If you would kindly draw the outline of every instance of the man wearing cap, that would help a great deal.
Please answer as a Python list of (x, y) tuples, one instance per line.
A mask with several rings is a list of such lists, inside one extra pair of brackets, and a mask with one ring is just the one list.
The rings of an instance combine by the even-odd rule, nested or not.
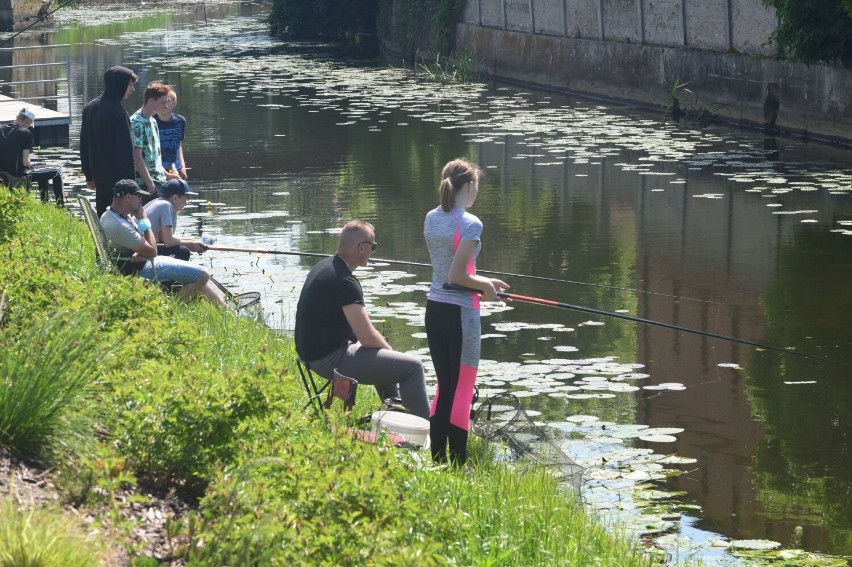
[(51, 182), (52, 188), (57, 204), (64, 205), (63, 183), (60, 167), (44, 166), (31, 168), (30, 155), (33, 149), (33, 141), (32, 134), (29, 129), (34, 126), (35, 114), (30, 108), (24, 107), (18, 114), (14, 123), (0, 128), (0, 168), (10, 179), (6, 181), (11, 185), (15, 184), (11, 178), (23, 178), (29, 173), (31, 180), (38, 184), (42, 200), (47, 201), (48, 182)]
[(112, 250), (119, 259), (119, 267), (125, 275), (137, 273), (143, 278), (155, 282), (172, 281), (183, 285), (176, 297), (186, 300), (200, 293), (213, 303), (224, 306), (225, 300), (218, 288), (212, 282), (209, 272), (201, 266), (166, 256), (158, 256), (155, 237), (141, 202), (142, 197), (147, 195), (134, 180), (125, 179), (117, 182), (114, 187), (112, 203), (100, 218), (101, 225)]
[(175, 230), (177, 229), (178, 213), (183, 210), (187, 203), (189, 196), (197, 196), (198, 193), (191, 191), (186, 181), (182, 179), (173, 179), (166, 182), (162, 188), (162, 197), (154, 200), (144, 206), (145, 212), (150, 222), (157, 241), (158, 255), (172, 256), (182, 260), (188, 260), (191, 252), (202, 253), (208, 249), (200, 240), (187, 239), (175, 236)]
[(120, 103), (135, 91), (134, 84), (138, 79), (137, 75), (131, 70), (121, 66), (113, 66), (104, 73), (105, 92), (85, 105), (82, 115), (80, 135), (80, 149), (81, 165), (88, 188), (96, 191), (96, 209), (98, 215), (103, 215), (112, 200), (113, 188), (118, 180), (134, 178), (135, 171), (130, 133), (130, 124), (128, 114)]

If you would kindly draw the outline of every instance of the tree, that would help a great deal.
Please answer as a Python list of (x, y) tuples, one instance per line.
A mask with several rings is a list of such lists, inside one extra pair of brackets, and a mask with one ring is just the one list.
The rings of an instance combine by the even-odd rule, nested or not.
[(790, 59), (810, 64), (821, 62), (831, 64), (838, 62), (848, 67), (852, 67), (852, 0), (763, 0), (764, 5), (775, 8), (779, 21), (779, 26), (771, 36)]

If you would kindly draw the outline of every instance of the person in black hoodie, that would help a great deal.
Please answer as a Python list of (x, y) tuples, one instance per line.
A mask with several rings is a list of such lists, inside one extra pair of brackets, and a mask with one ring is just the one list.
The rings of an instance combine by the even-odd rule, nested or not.
[(100, 217), (112, 201), (113, 188), (116, 182), (122, 179), (134, 179), (135, 171), (129, 117), (121, 102), (133, 93), (138, 76), (130, 69), (120, 66), (113, 66), (104, 73), (104, 92), (85, 106), (82, 115), (80, 138), (80, 153), (82, 169), (85, 176), (87, 188), (95, 190), (97, 215)]

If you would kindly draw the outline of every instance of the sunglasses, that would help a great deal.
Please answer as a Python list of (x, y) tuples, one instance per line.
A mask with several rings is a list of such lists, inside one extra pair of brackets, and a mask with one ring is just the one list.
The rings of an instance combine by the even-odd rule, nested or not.
[(372, 251), (375, 251), (377, 247), (377, 242), (371, 241), (363, 241), (358, 244), (369, 244), (371, 247)]

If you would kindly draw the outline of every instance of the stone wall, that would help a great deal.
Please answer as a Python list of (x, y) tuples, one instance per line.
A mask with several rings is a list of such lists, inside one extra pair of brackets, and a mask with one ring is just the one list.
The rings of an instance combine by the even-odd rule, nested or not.
[(498, 79), (640, 103), (660, 108), (669, 107), (675, 85), (688, 83), (689, 93), (683, 88), (676, 93), (687, 116), (707, 116), (708, 111), (721, 120), (739, 124), (760, 126), (764, 125), (764, 104), (770, 84), (778, 88), (780, 103), (777, 124), (782, 131), (852, 143), (852, 71), (841, 67), (799, 64), (771, 58), (777, 51), (768, 38), (777, 25), (775, 12), (764, 8), (760, 0), (468, 0), (456, 33), (456, 48), (472, 48), (488, 74)]

